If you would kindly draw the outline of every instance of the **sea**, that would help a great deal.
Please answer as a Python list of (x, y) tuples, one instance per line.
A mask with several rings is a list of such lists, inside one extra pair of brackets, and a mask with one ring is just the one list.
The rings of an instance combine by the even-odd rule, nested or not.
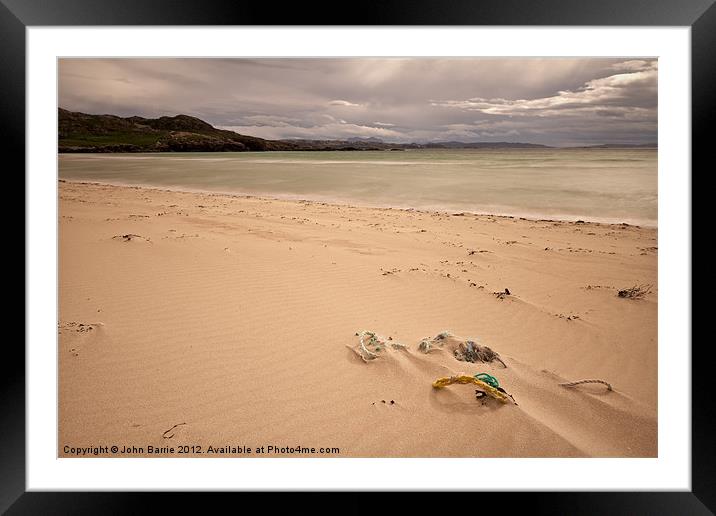
[(60, 154), (58, 160), (59, 178), (113, 184), (147, 186), (187, 191), (214, 192), (379, 207), (411, 208), (421, 210), (501, 215), (540, 219), (575, 220), (657, 226), (657, 149), (557, 149), (421, 149), (398, 151), (316, 151), (215, 153)]

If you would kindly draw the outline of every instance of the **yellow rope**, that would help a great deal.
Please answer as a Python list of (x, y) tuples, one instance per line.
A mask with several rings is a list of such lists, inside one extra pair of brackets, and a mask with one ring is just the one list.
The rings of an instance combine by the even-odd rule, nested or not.
[(504, 403), (508, 403), (510, 401), (507, 395), (488, 384), (472, 376), (464, 375), (456, 375), (458, 376), (444, 377), (440, 378), (434, 381), (432, 385), (435, 388), (441, 388), (455, 383), (462, 384), (474, 384), (494, 398)]

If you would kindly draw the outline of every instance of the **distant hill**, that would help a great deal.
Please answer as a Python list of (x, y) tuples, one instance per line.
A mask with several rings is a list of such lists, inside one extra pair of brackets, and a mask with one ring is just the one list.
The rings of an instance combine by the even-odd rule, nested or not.
[(463, 149), (467, 148), (472, 149), (497, 148), (552, 148), (548, 146), (539, 144), (524, 143), (502, 142), (464, 142), (448, 141), (446, 142), (436, 142), (428, 143), (423, 146), (426, 148), (436, 148), (459, 149)]
[(589, 148), (612, 149), (655, 149), (659, 146), (655, 143), (648, 143), (646, 144), (611, 144), (591, 145), (576, 147), (573, 148)]
[(352, 142), (371, 143), (378, 144), (382, 144), (384, 143), (382, 139), (374, 137), (352, 137), (347, 139), (347, 141)]
[(291, 150), (290, 145), (238, 134), (232, 131), (217, 129), (200, 119), (185, 115), (152, 119), (135, 116), (124, 118), (112, 115), (92, 115), (59, 109), (58, 124), (59, 141), (58, 142), (59, 152), (143, 152), (198, 151), (248, 151)]
[(269, 140), (240, 134), (232, 131), (219, 129), (202, 120), (188, 115), (164, 116), (154, 119), (136, 116), (122, 117), (111, 115), (96, 115), (70, 111), (60, 108), (58, 112), (58, 149), (59, 153), (76, 152), (182, 152), (307, 151), (398, 150), (427, 148), (431, 149), (486, 148), (549, 148), (543, 145), (524, 143), (498, 142), (494, 143), (480, 142), (467, 143), (450, 141), (420, 144), (414, 143), (404, 144), (384, 142), (377, 138), (350, 138), (346, 140)]

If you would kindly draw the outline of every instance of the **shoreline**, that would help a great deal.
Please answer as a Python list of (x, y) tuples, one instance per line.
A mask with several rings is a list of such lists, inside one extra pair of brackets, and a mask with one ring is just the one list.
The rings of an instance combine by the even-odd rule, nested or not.
[(490, 152), (490, 151), (501, 152), (506, 150), (513, 151), (537, 151), (582, 150), (611, 151), (615, 150), (638, 151), (658, 151), (658, 146), (619, 146), (598, 145), (594, 146), (565, 146), (557, 147), (549, 146), (521, 147), (455, 147), (451, 148), (443, 147), (401, 148), (372, 149), (356, 148), (348, 150), (339, 148), (331, 149), (313, 149), (309, 148), (285, 150), (214, 151), (210, 150), (192, 151), (160, 151), (145, 149), (136, 151), (112, 152), (101, 150), (95, 150), (91, 147), (84, 151), (78, 151), (83, 147), (75, 147), (71, 151), (66, 148), (58, 148), (58, 154), (69, 155), (137, 155), (141, 154), (156, 155), (209, 154), (253, 154), (262, 155), (274, 153), (299, 152), (311, 153), (334, 152), (369, 152), (380, 153), (400, 151), (400, 152), (441, 151), (451, 152), (456, 150), (467, 151)]
[[(137, 452), (126, 456), (174, 456), (167, 448), (189, 447), (192, 451), (178, 457), (205, 457), (208, 446), (258, 447), (275, 444), (340, 450), (333, 457), (657, 457), (657, 409), (658, 229), (640, 227), (391, 209), (107, 184), (58, 179), (58, 456), (70, 458), (72, 449), (96, 449), (98, 457), (117, 457), (100, 447), (116, 444)], [(463, 374), (492, 374), (519, 405), (477, 399), (472, 386), (431, 387), (435, 379)], [(469, 339), (498, 353), (502, 362), (461, 362), (454, 352)], [(359, 331), (370, 330), (399, 346), (385, 346), (374, 361), (361, 359)], [(622, 299), (617, 292), (635, 285), (649, 286), (641, 299)], [(614, 387), (610, 392), (602, 385), (560, 386), (587, 378), (601, 379)], [(427, 336), (436, 344), (427, 352), (419, 346)], [(244, 457), (224, 448), (221, 457)]]
[(384, 210), (392, 210), (421, 213), (444, 214), (456, 216), (465, 215), (506, 219), (516, 219), (534, 222), (560, 222), (601, 226), (624, 226), (658, 230), (658, 222), (627, 219), (605, 218), (595, 219), (587, 216), (555, 215), (543, 215), (527, 213), (497, 213), (441, 208), (432, 209), (426, 208), (419, 208), (397, 205), (375, 205), (325, 198), (307, 198), (292, 194), (251, 193), (236, 191), (210, 190), (195, 189), (179, 186), (153, 185), (106, 181), (100, 181), (92, 179), (76, 179), (58, 178), (57, 182), (61, 182), (154, 190), (159, 191), (201, 194), (243, 198), (250, 198), (294, 202), (305, 202), (318, 204)]

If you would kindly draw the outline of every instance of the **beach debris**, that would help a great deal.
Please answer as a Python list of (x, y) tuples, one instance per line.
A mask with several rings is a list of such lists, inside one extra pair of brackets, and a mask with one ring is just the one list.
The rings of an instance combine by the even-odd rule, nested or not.
[[(464, 340), (457, 337), (448, 331), (442, 331), (433, 337), (421, 339), (418, 344), (418, 350), (426, 354), (434, 350), (440, 350), (446, 347), (451, 351), (456, 359), (460, 361), (474, 363), (478, 362), (487, 363), (498, 361), (507, 369), (507, 366), (498, 353), (486, 346), (478, 344), (473, 340)], [(395, 340), (390, 336), (386, 338), (367, 330), (354, 333), (360, 339), (357, 347), (346, 346), (359, 356), (366, 363), (379, 357), (381, 353), (389, 348), (407, 350), (407, 346)]]
[(496, 377), (493, 376), (487, 373), (478, 373), (474, 375), (474, 377), (490, 385), (495, 388), (499, 388), (499, 382)]
[(394, 349), (406, 349), (405, 345), (392, 339), (392, 337), (384, 338), (371, 331), (363, 330), (355, 334), (359, 339), (359, 346), (355, 348), (347, 346), (352, 350), (365, 362), (378, 358), (379, 353), (390, 347)]
[(581, 384), (594, 383), (602, 384), (606, 386), (608, 391), (613, 391), (612, 385), (604, 380), (598, 379), (585, 379), (571, 382), (563, 383), (559, 383), (560, 386), (567, 387), (573, 387)]
[(506, 369), (507, 367), (498, 354), (489, 347), (479, 345), (472, 340), (468, 340), (459, 344), (458, 348), (454, 350), (454, 355), (457, 360), (474, 363), (477, 362), (486, 362), (499, 361)]
[[(175, 434), (173, 430), (178, 427), (187, 424), (184, 422), (182, 423), (176, 424), (174, 425), (163, 433), (162, 436), (164, 439), (168, 439), (173, 438)], [(171, 431), (171, 435), (166, 435), (170, 433)]]
[(135, 234), (125, 234), (123, 235), (116, 235), (112, 237), (115, 240), (120, 240), (124, 242), (129, 242), (135, 240), (143, 240), (149, 242), (150, 240), (151, 239)]
[(74, 331), (79, 333), (83, 333), (88, 332), (95, 330), (101, 330), (104, 326), (104, 322), (86, 323), (80, 323), (73, 321), (62, 323), (58, 323), (58, 329), (59, 333), (62, 333), (62, 330), (70, 331)]
[[(390, 400), (390, 402), (388, 402), (385, 400), (380, 400), (381, 402), (382, 403), (387, 405), (389, 403), (390, 405), (394, 405), (397, 403), (393, 400)], [(372, 405), (375, 405), (376, 403), (377, 402), (372, 402)]]
[(428, 353), (435, 345), (442, 346), (444, 343), (445, 339), (454, 336), (448, 331), (444, 331), (439, 333), (433, 338), (425, 338), (420, 341), (418, 348), (421, 352)]
[(501, 300), (505, 298), (505, 296), (509, 296), (512, 295), (509, 289), (505, 287), (504, 291), (500, 291), (494, 292), (493, 293), (497, 298)]
[(636, 285), (630, 288), (626, 289), (619, 290), (617, 294), (618, 298), (635, 299), (642, 299), (646, 294), (651, 293), (652, 285), (648, 284), (643, 284), (641, 285)]
[(430, 340), (424, 339), (420, 341), (418, 348), (421, 351), (425, 353), (429, 352), (432, 346)]
[[(384, 400), (381, 400), (379, 401), (385, 405), (391, 404), (389, 405), (395, 405), (395, 400), (390, 400), (389, 402)], [(375, 405), (375, 401), (374, 400), (373, 405)]]
[(418, 346), (418, 350), (426, 354), (435, 349), (443, 348), (448, 341), (453, 349), (453, 355), (457, 360), (471, 363), (480, 362), (489, 363), (493, 361), (499, 361), (506, 369), (507, 366), (497, 353), (490, 348), (476, 343), (474, 340), (463, 340), (456, 337), (448, 331), (444, 331), (431, 338), (425, 338), (420, 341)]
[(575, 320), (580, 319), (580, 316), (574, 314), (566, 315), (562, 313), (557, 314), (556, 312), (553, 316), (560, 318), (560, 319), (564, 319), (569, 322)]
[(463, 373), (459, 373), (452, 376), (439, 378), (432, 383), (433, 388), (440, 389), (452, 384), (473, 384), (479, 387), (476, 391), (476, 399), (480, 399), (487, 395), (503, 403), (509, 403), (510, 398), (515, 405), (517, 404), (513, 397), (502, 388), (495, 377), (486, 373), (479, 373), (473, 376), (470, 376)]

